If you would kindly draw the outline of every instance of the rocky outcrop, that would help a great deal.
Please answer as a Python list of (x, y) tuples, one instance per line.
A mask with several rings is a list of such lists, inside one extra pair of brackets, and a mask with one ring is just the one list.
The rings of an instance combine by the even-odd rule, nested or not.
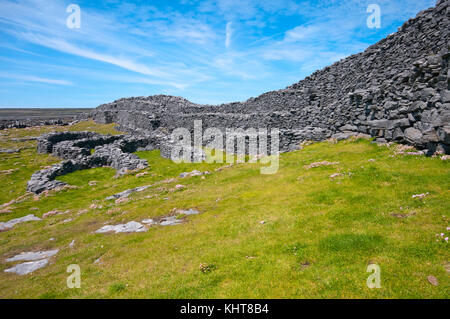
[(203, 120), (203, 129), (214, 127), (221, 129), (230, 128), (278, 128), (280, 132), (280, 151), (294, 150), (303, 140), (321, 140), (331, 137), (341, 138), (359, 133), (369, 135), (383, 141), (393, 141), (410, 144), (431, 154), (437, 151), (450, 153), (450, 72), (449, 67), (450, 47), (449, 0), (439, 0), (435, 7), (420, 12), (417, 17), (409, 20), (395, 33), (373, 45), (363, 52), (339, 61), (284, 89), (270, 92), (243, 102), (218, 105), (198, 105), (179, 97), (161, 95), (121, 99), (98, 107), (90, 115), (99, 123), (115, 122), (121, 130), (136, 133), (147, 133), (157, 131), (169, 132), (178, 127), (192, 128), (195, 120)]
[(56, 177), (70, 173), (79, 170), (107, 166), (115, 169), (122, 173), (147, 167), (148, 162), (131, 153), (141, 150), (153, 150), (158, 144), (156, 137), (150, 136), (126, 136), (122, 135), (118, 136), (103, 135), (91, 132), (56, 132), (45, 134), (38, 139), (38, 144), (37, 148), (39, 153), (50, 153), (55, 156), (67, 160), (36, 172), (32, 175), (27, 187), (28, 191), (38, 194), (46, 190), (50, 190), (60, 187), (67, 185), (55, 179)]

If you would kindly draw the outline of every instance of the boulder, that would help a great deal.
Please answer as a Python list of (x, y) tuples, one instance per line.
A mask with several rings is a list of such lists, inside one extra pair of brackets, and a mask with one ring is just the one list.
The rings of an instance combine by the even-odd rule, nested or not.
[(405, 140), (414, 145), (419, 145), (421, 144), (423, 135), (422, 132), (415, 128), (410, 127), (405, 130), (404, 135)]

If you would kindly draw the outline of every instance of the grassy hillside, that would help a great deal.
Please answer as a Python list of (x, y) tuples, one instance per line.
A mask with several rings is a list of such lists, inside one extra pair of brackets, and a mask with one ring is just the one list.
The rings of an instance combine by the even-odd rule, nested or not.
[[(21, 202), (10, 205), (11, 212), (0, 213), (0, 222), (31, 214), (38, 216), (55, 209), (66, 213), (49, 217), (40, 221), (19, 224), (9, 231), (0, 232), (0, 298), (241, 298), (448, 298), (450, 289), (449, 268), (449, 244), (436, 238), (437, 233), (448, 233), (450, 211), (450, 163), (441, 159), (396, 154), (396, 146), (378, 146), (366, 140), (314, 143), (299, 151), (281, 155), (279, 171), (273, 175), (260, 175), (259, 164), (241, 164), (217, 170), (226, 164), (176, 164), (160, 157), (158, 151), (136, 153), (150, 162), (147, 174), (139, 177), (134, 174), (115, 179), (114, 169), (102, 168), (76, 172), (59, 178), (75, 188), (40, 196), (27, 195)], [(0, 148), (25, 147), (19, 154), (0, 154), (1, 186), (0, 203), (5, 203), (24, 195), (27, 180), (35, 170), (60, 161), (48, 155), (36, 154), (34, 141), (17, 142), (10, 139), (27, 136), (37, 136), (45, 131), (68, 128), (45, 128), (17, 129), (0, 132)], [(179, 226), (152, 226), (147, 232), (127, 234), (93, 234), (102, 226), (165, 216), (176, 208), (200, 210), (201, 214), (187, 217)], [(23, 276), (5, 273), (4, 269), (13, 266), (4, 260), (20, 252), (60, 248), (47, 267)], [(81, 289), (67, 289), (66, 284), (66, 266), (77, 263), (82, 270)], [(366, 285), (368, 274), (365, 269), (371, 262), (381, 266), (381, 289), (369, 289)], [(127, 189), (150, 184), (155, 186), (131, 196), (128, 202), (119, 203), (104, 198)], [(112, 126), (83, 122), (73, 126), (69, 130), (88, 130), (114, 133)], [(179, 179), (178, 174), (194, 170), (211, 171), (210, 175)], [(320, 161), (339, 162), (334, 165), (308, 168), (309, 164)], [(429, 284), (428, 276), (437, 277), (438, 285)], [(423, 193), (430, 193), (422, 199), (411, 196)], [(175, 189), (176, 184), (185, 185), (182, 189)]]

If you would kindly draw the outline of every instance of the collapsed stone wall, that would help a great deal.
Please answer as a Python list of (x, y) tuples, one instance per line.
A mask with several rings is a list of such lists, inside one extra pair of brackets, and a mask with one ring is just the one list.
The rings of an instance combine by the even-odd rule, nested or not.
[(437, 151), (450, 153), (450, 72), (449, 68), (450, 46), (450, 0), (439, 0), (435, 7), (423, 11), (408, 21), (395, 33), (373, 45), (363, 52), (339, 61), (284, 89), (266, 93), (246, 101), (219, 105), (198, 105), (180, 97), (160, 95), (119, 99), (111, 103), (101, 105), (90, 114), (96, 121), (102, 123), (115, 122), (121, 130), (138, 134), (159, 131), (169, 132), (178, 127), (193, 128), (194, 120), (202, 120), (204, 129), (214, 127), (221, 129), (230, 128), (279, 128), (281, 136), (280, 149), (284, 151), (295, 149), (300, 142), (306, 140), (321, 140), (331, 137), (341, 137), (359, 133), (368, 134), (382, 141), (394, 141), (411, 144), (432, 154)]
[[(124, 135), (114, 136), (106, 135), (90, 132), (53, 132), (41, 136), (38, 140), (38, 144), (37, 149), (39, 153), (49, 153), (54, 156), (67, 160), (35, 172), (28, 183), (27, 190), (36, 194), (66, 185), (66, 184), (54, 178), (79, 170), (106, 166), (111, 167), (117, 170), (119, 175), (128, 171), (145, 168), (149, 165), (146, 160), (139, 159), (139, 157), (131, 153), (142, 150), (152, 150), (159, 146), (157, 137), (151, 136), (140, 136), (142, 137)], [(91, 155), (92, 148), (94, 150)]]

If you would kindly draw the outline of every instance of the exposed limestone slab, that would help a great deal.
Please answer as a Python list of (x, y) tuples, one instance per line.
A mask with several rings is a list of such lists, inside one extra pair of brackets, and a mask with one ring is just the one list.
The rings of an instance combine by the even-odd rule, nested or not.
[(194, 209), (190, 209), (186, 210), (177, 210), (178, 215), (179, 214), (186, 215), (192, 215), (199, 214), (199, 211), (198, 211)]
[(178, 209), (174, 210), (175, 215), (166, 216), (161, 218), (157, 220), (151, 219), (145, 219), (141, 222), (149, 226), (155, 225), (166, 226), (178, 225), (182, 223), (183, 222), (182, 215), (195, 215), (200, 213), (200, 212), (194, 209), (183, 210), (182, 209)]
[(9, 154), (18, 153), (22, 150), (20, 149), (4, 149), (0, 148), (0, 153), (5, 153)]
[(305, 170), (306, 169), (310, 169), (312, 168), (324, 166), (337, 165), (339, 164), (339, 162), (335, 162), (323, 161), (321, 162), (315, 162), (308, 165), (304, 165)]
[(179, 177), (181, 178), (197, 176), (207, 175), (211, 173), (208, 171), (203, 172), (196, 170), (194, 170), (190, 172), (186, 172), (180, 173)]
[(29, 252), (23, 252), (13, 257), (6, 259), (6, 262), (23, 261), (34, 261), (43, 259), (47, 259), (55, 255), (59, 252), (59, 248), (54, 250), (45, 251)]
[(35, 271), (46, 266), (48, 263), (48, 259), (42, 259), (42, 260), (27, 262), (19, 264), (11, 268), (5, 270), (5, 272), (11, 273), (15, 273), (19, 275), (24, 275)]
[(23, 217), (10, 220), (8, 222), (4, 222), (0, 223), (0, 231), (8, 230), (12, 228), (17, 224), (25, 222), (34, 221), (39, 221), (43, 219), (37, 217), (32, 214), (30, 214), (28, 215)]
[(54, 250), (31, 252), (23, 252), (13, 257), (6, 259), (6, 262), (25, 261), (27, 262), (18, 264), (13, 267), (6, 269), (5, 272), (14, 273), (21, 275), (24, 275), (32, 272), (38, 269), (45, 267), (49, 263), (49, 258), (55, 255), (59, 252), (59, 249), (54, 249)]
[(145, 232), (148, 230), (145, 226), (138, 222), (132, 221), (125, 224), (112, 225), (108, 225), (104, 226), (96, 231), (94, 232), (97, 233), (107, 233), (111, 232), (118, 233), (124, 233), (141, 232)]
[(139, 192), (141, 192), (153, 186), (154, 185), (144, 185), (146, 186), (135, 187), (137, 188), (129, 189), (124, 191), (110, 196), (106, 198), (106, 200), (110, 200), (114, 199), (125, 198), (129, 197), (132, 193)]
[(169, 217), (165, 217), (160, 221), (159, 225), (164, 226), (168, 226), (181, 224), (182, 222), (182, 220), (178, 219), (177, 216), (167, 216)]

